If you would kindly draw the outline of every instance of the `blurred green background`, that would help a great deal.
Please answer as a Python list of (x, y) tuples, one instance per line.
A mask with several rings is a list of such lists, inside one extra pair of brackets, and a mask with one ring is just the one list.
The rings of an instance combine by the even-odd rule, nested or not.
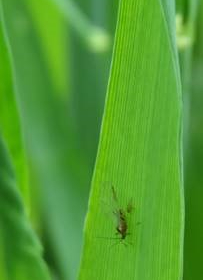
[(43, 243), (45, 258), (56, 279), (75, 279), (79, 265), (82, 242), (82, 233), (85, 215), (87, 208), (88, 196), (97, 148), (102, 115), (110, 65), (117, 11), (118, 1), (85, 1), (43, 0), (39, 1), (33, 0), (7, 0), (2, 2), (4, 17), (5, 28), (8, 39), (15, 80), (15, 86), (26, 152), (27, 161), (29, 165), (29, 184), (31, 205), (29, 209), (33, 225)]
[[(29, 174), (29, 194), (25, 200), (33, 225), (43, 244), (45, 258), (53, 275), (53, 279), (76, 279), (80, 258), (82, 243), (82, 231), (87, 207), (89, 190), (97, 149), (101, 122), (110, 67), (118, 6), (118, 0), (80, 0), (76, 1), (64, 0), (2, 0), (5, 33), (7, 38), (13, 69), (17, 102), (20, 116)], [(184, 101), (184, 150), (186, 211), (184, 280), (202, 279), (203, 268), (201, 264), (203, 248), (202, 238), (203, 234), (202, 212), (203, 180), (202, 174), (203, 162), (203, 135), (202, 130), (203, 116), (202, 109), (203, 99), (202, 95), (203, 83), (203, 38), (201, 30), (203, 26), (203, 5), (197, 1), (186, 1), (177, 1), (177, 12), (180, 16), (178, 23), (178, 42), (185, 38), (190, 38), (192, 43), (180, 45), (180, 65), (182, 78)]]

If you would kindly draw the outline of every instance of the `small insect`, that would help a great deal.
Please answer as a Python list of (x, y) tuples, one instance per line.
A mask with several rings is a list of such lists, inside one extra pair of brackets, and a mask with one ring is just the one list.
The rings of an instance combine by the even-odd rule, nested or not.
[(116, 217), (117, 219), (117, 223), (116, 230), (118, 231), (115, 233), (120, 235), (119, 239), (122, 241), (123, 240), (125, 240), (126, 236), (129, 235), (128, 230), (127, 214), (131, 213), (133, 209), (133, 207), (131, 201), (128, 204), (126, 208), (127, 209), (123, 209), (119, 207), (118, 206), (118, 201), (116, 192), (114, 186), (112, 186), (112, 188), (113, 198), (118, 208), (114, 209), (113, 213)]
[(132, 204), (132, 200), (131, 199), (125, 208), (120, 206), (116, 191), (113, 185), (111, 185), (111, 205), (108, 205), (111, 210), (111, 214), (113, 214), (115, 222), (116, 222), (115, 226), (116, 232), (117, 237), (100, 237), (98, 238), (109, 239), (115, 239), (120, 241), (114, 245), (121, 243), (127, 246), (127, 244), (131, 244), (125, 240), (128, 235), (130, 235), (129, 230), (129, 219), (128, 215), (132, 212), (134, 208)]

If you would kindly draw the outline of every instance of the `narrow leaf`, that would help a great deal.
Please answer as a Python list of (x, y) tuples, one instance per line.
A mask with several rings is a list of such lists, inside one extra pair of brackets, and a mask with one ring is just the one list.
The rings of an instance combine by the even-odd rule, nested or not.
[[(120, 7), (112, 65), (98, 154), (93, 179), (88, 212), (85, 227), (85, 240), (79, 276), (80, 280), (106, 279), (165, 280), (182, 280), (183, 236), (183, 196), (181, 154), (181, 91), (175, 39), (175, 23), (174, 3), (162, 5), (161, 1), (153, 0), (149, 2), (134, 0), (120, 1)], [(112, 185), (115, 189), (119, 205), (116, 209), (112, 206), (112, 213), (117, 215), (117, 226), (105, 214), (105, 204), (100, 203), (104, 193), (108, 192), (110, 197)], [(125, 214), (125, 223), (127, 230), (121, 225), (120, 210)], [(127, 213), (129, 201), (132, 201), (132, 213)], [(169, 5), (172, 13), (170, 20), (167, 14)], [(109, 182), (109, 187), (103, 189), (104, 182)]]
[(4, 144), (0, 138), (0, 279), (7, 280), (13, 279), (22, 280), (32, 279), (37, 280), (46, 280), (50, 279), (49, 277), (47, 268), (41, 257), (41, 247), (28, 222), (19, 193), (16, 187), (16, 180), (14, 175), (14, 171), (11, 165), (9, 156)]
[(37, 32), (38, 37), (41, 44), (44, 57), (45, 57), (49, 72), (53, 82), (53, 85), (56, 89), (56, 93), (59, 94), (65, 98), (67, 93), (67, 66), (67, 62), (68, 58), (64, 59), (67, 49), (67, 43), (66, 45), (67, 37), (67, 25), (64, 24), (65, 21), (63, 17), (52, 1), (48, 0), (37, 1), (33, 0), (30, 1), (24, 0), (25, 4), (28, 8), (33, 19), (33, 24)]
[(0, 68), (0, 124), (1, 130), (4, 136), (9, 147), (10, 152), (15, 165), (15, 169), (19, 186), (25, 202), (29, 209), (28, 186), (27, 171), (24, 152), (22, 140), (22, 136), (20, 124), (19, 114), (18, 114), (16, 98), (13, 79), (11, 69), (10, 59), (9, 58), (7, 45), (5, 40), (5, 36), (3, 30), (3, 20), (1, 8), (1, 2), (0, 5), (0, 61), (1, 59)]

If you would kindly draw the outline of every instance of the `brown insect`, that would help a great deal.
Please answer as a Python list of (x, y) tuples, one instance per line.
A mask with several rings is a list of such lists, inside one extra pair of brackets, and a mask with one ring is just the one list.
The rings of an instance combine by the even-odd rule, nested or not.
[(127, 214), (132, 212), (133, 208), (131, 201), (128, 204), (126, 209), (121, 209), (123, 208), (118, 207), (118, 201), (116, 192), (114, 187), (112, 185), (112, 190), (113, 198), (117, 206), (117, 207), (113, 212), (117, 219), (117, 223), (116, 230), (118, 231), (115, 233), (120, 235), (119, 239), (121, 240), (121, 241), (125, 239), (128, 234), (129, 236), (128, 229)]
[[(129, 202), (125, 208), (120, 206), (116, 191), (113, 185), (111, 185), (111, 195), (109, 194), (111, 198), (111, 203), (107, 203), (108, 199), (107, 200), (107, 201), (103, 199), (103, 195), (102, 198), (102, 204), (107, 206), (107, 207), (110, 211), (111, 214), (113, 214), (116, 224), (115, 228), (117, 237), (96, 237), (98, 238), (112, 240), (118, 240), (120, 241), (116, 243), (111, 246), (116, 245), (121, 243), (126, 246), (129, 244), (133, 244), (125, 240), (128, 235), (130, 235), (129, 230), (129, 215), (133, 210), (134, 208), (132, 202), (132, 198)], [(105, 192), (107, 196), (108, 190), (107, 188)], [(137, 223), (137, 225), (139, 224), (141, 223)]]

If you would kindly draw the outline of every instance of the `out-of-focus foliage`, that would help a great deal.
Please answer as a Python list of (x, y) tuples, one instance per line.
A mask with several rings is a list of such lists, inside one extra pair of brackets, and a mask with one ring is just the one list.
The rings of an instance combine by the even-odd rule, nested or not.
[(19, 191), (17, 190), (16, 179), (14, 175), (14, 171), (11, 166), (9, 155), (1, 138), (0, 140), (0, 160), (1, 158), (0, 167), (0, 279), (8, 280), (12, 279), (21, 280), (26, 280), (31, 278), (37, 280), (46, 280), (50, 279), (47, 267), (42, 259), (42, 248), (31, 228), (26, 216), (22, 201), (19, 195)]
[[(25, 255), (17, 254), (10, 258), (8, 264), (15, 267), (17, 256), (20, 261), (30, 254), (33, 267), (31, 269), (29, 261), (25, 262), (28, 269), (26, 279), (31, 278), (30, 271), (39, 268), (39, 273), (47, 273), (36, 238), (32, 236), (29, 221), (31, 221), (43, 244), (45, 252), (44, 256), (52, 273), (53, 279), (62, 280), (76, 279), (82, 247), (82, 234), (90, 187), (96, 156), (109, 74), (119, 0), (6, 0), (1, 0), (0, 24), (4, 24), (0, 29), (0, 130), (9, 152), (10, 158), (2, 145), (0, 166), (11, 166), (10, 160), (15, 170), (8, 171), (8, 180), (1, 176), (0, 189), (9, 191), (2, 194), (0, 208), (5, 209), (4, 205), (11, 210), (5, 213), (1, 209), (0, 217), (7, 217), (8, 226), (1, 222), (0, 237), (7, 234), (9, 238), (3, 240), (4, 247), (19, 243), (19, 251), (25, 239)], [(185, 195), (186, 217), (184, 259), (184, 280), (202, 279), (201, 250), (203, 248), (202, 235), (203, 226), (201, 220), (203, 194), (201, 186), (202, 182), (203, 150), (202, 127), (202, 58), (202, 15), (203, 7), (200, 0), (153, 0), (153, 8), (159, 6), (163, 19), (157, 29), (163, 28), (167, 33), (177, 77), (180, 67), (184, 105), (184, 169), (186, 191)], [(147, 33), (141, 32), (138, 47), (132, 48), (135, 54), (139, 46), (140, 65), (137, 74), (142, 73), (143, 65), (149, 65), (149, 57), (143, 55), (143, 41), (148, 37)], [(119, 74), (123, 66), (123, 46), (120, 42), (117, 46), (117, 55), (121, 58), (122, 64), (117, 63), (115, 73)], [(155, 68), (149, 79), (138, 76), (134, 82), (147, 85), (155, 72)], [(139, 63), (126, 64), (126, 73), (133, 73)], [(139, 17), (143, 20), (144, 3), (143, 10), (133, 6), (138, 13), (132, 18), (136, 22)], [(2, 274), (0, 278), (4, 279), (21, 280), (17, 274), (9, 275)], [(173, 11), (176, 3), (177, 46), (175, 42), (174, 29), (175, 24)], [(149, 51), (158, 40), (154, 38), (160, 34), (156, 32), (148, 45)], [(126, 28), (123, 32), (128, 39), (134, 36), (131, 28)], [(4, 263), (4, 255), (0, 253), (0, 272), (3, 273)], [(120, 83), (118, 91), (122, 88), (124, 93), (128, 92), (128, 84)], [(102, 148), (106, 157), (110, 158), (111, 152), (106, 147)], [(157, 16), (151, 18), (151, 26), (157, 22)], [(16, 238), (9, 244), (11, 234), (8, 228)], [(124, 20), (129, 22), (130, 8)], [(26, 218), (23, 209), (27, 209), (30, 216)], [(131, 0), (120, 0), (128, 6)], [(115, 141), (123, 137), (124, 132), (120, 133)], [(127, 44), (127, 52), (130, 58), (131, 53)], [(125, 104), (119, 101), (123, 109), (125, 112)], [(119, 150), (115, 157), (119, 163)], [(134, 0), (134, 5), (143, 1)], [(179, 61), (177, 58), (177, 47), (179, 51)], [(168, 53), (164, 51), (163, 60)], [(115, 105), (110, 102), (111, 106), (112, 111)], [(10, 249), (5, 251), (9, 257)], [(166, 40), (162, 50), (166, 48)], [(129, 123), (133, 116), (129, 115)], [(28, 244), (31, 251), (27, 252)], [(144, 24), (140, 30), (145, 28)]]
[[(66, 105), (62, 103), (60, 97), (54, 92), (55, 88), (49, 74), (38, 37), (35, 31), (35, 23), (32, 18), (25, 1), (3, 1), (5, 17), (5, 23), (13, 58), (17, 92), (22, 116), (22, 123), (29, 155), (33, 170), (37, 176), (37, 180), (41, 186), (42, 197), (47, 231), (54, 247), (56, 259), (60, 266), (61, 273), (67, 278), (69, 274), (74, 278), (73, 274), (76, 270), (79, 257), (82, 235), (83, 220), (87, 198), (87, 193), (85, 196), (85, 187), (80, 185), (84, 180), (82, 165), (73, 141), (74, 136), (67, 121), (68, 113), (66, 110)], [(78, 208), (77, 202), (81, 206)]]
[[(51, 264), (51, 268), (64, 279), (75, 279), (79, 263), (82, 240), (82, 232), (90, 182), (97, 148), (100, 124), (110, 62), (110, 56), (111, 48), (108, 48), (108, 53), (94, 54), (83, 41), (78, 33), (74, 34), (74, 30), (67, 19), (54, 2), (45, 0), (39, 2), (22, 0), (18, 1), (10, 0), (6, 1), (2, 0), (5, 19), (5, 27), (10, 45), (11, 53), (16, 84), (16, 91), (18, 98), (23, 130), (25, 137), (28, 157), (30, 165), (31, 188), (38, 189), (30, 192), (35, 195), (39, 192), (40, 198), (32, 198), (37, 208), (36, 201), (40, 201), (44, 223), (42, 227), (41, 219), (39, 210), (33, 209), (35, 220), (35, 225), (46, 242), (46, 256)], [(94, 16), (86, 15), (89, 19), (89, 24), (100, 26), (101, 30), (106, 18), (104, 13), (102, 21), (98, 22), (94, 20)], [(108, 10), (111, 25), (115, 20), (116, 12), (110, 13)], [(110, 25), (106, 24), (105, 29)]]
[(17, 106), (16, 105), (16, 96), (14, 88), (11, 66), (8, 55), (8, 50), (7, 46), (5, 42), (5, 37), (3, 33), (3, 26), (2, 9), (0, 12), (0, 59), (1, 57), (0, 69), (0, 128), (5, 138), (14, 162), (17, 177), (19, 186), (23, 197), (27, 207), (29, 208), (28, 195), (27, 168), (23, 149), (22, 138), (20, 123)]
[(203, 271), (202, 261), (203, 241), (202, 242), (203, 230), (202, 216), (203, 208), (203, 175), (202, 171), (203, 165), (203, 113), (202, 109), (203, 103), (203, 39), (202, 26), (203, 28), (203, 2), (199, 0), (199, 5), (196, 11), (197, 13), (194, 22), (193, 20), (194, 30), (194, 42), (191, 54), (191, 65), (189, 83), (188, 98), (189, 100), (187, 104), (188, 114), (188, 142), (185, 151), (185, 203), (186, 207), (185, 222), (186, 220), (185, 229), (185, 238), (184, 261), (184, 280), (197, 279), (202, 279)]
[(61, 15), (60, 11), (56, 7), (50, 0), (45, 0), (39, 1), (31, 0), (29, 1), (24, 1), (26, 4), (31, 17), (32, 17), (34, 28), (36, 32), (37, 39), (41, 48), (42, 55), (47, 66), (48, 72), (53, 84), (54, 89), (54, 93), (59, 94), (63, 98), (67, 99), (67, 87), (69, 79), (67, 70), (68, 66), (66, 60), (68, 54), (68, 50), (66, 42), (68, 36), (64, 36), (66, 32), (68, 33), (67, 25), (65, 25), (65, 19)]
[[(26, 215), (19, 189), (18, 190), (17, 185), (25, 186), (25, 163), (22, 145), (18, 113), (16, 107), (13, 79), (11, 75), (11, 65), (8, 55), (8, 51), (3, 30), (2, 10), (0, 5), (0, 56), (1, 60), (0, 69), (0, 87), (1, 105), (0, 126), (9, 148), (10, 153), (13, 157), (10, 157), (8, 152), (2, 139), (2, 135), (0, 132), (0, 279), (8, 280), (11, 279), (25, 280), (31, 278), (37, 280), (49, 280), (48, 270), (42, 258), (42, 249), (35, 235), (32, 230)], [(26, 189), (21, 189), (21, 194), (25, 199), (24, 203), (27, 203), (25, 193)], [(15, 165), (15, 172), (11, 164), (11, 158)], [(14, 173), (18, 174), (17, 181)]]

